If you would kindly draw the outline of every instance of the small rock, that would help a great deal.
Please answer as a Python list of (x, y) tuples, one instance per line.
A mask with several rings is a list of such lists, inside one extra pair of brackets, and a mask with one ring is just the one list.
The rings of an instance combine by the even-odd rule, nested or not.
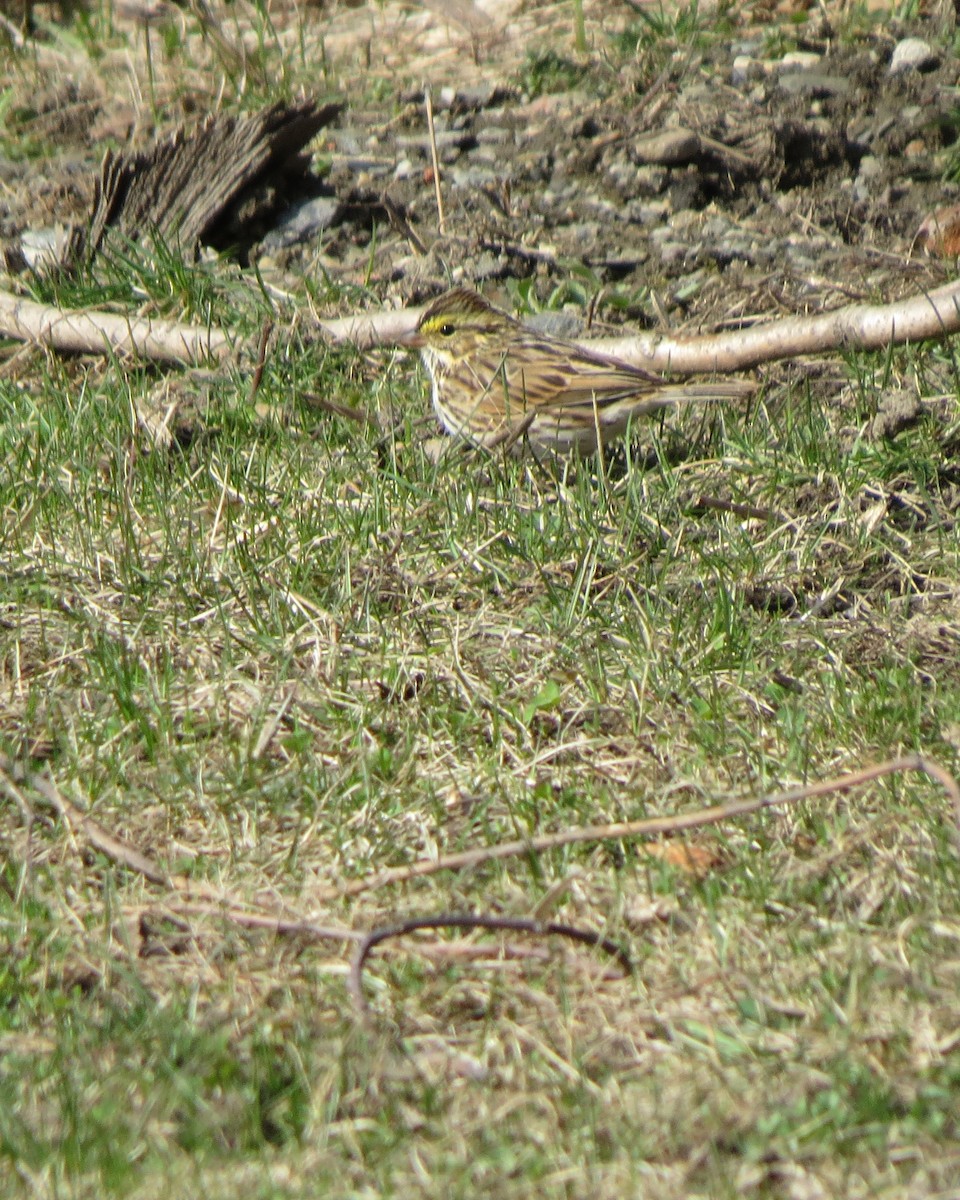
[(624, 159), (620, 158), (609, 163), (606, 168), (606, 174), (614, 184), (628, 194), (634, 187), (637, 175), (637, 167)]
[(669, 166), (684, 165), (693, 161), (699, 156), (701, 148), (700, 140), (697, 134), (687, 129), (677, 128), (638, 140), (633, 147), (633, 154), (639, 163)]
[(341, 206), (336, 197), (320, 196), (288, 209), (274, 227), (263, 239), (262, 246), (264, 251), (268, 252), (308, 241), (323, 229), (334, 223), (341, 210)]
[(501, 83), (481, 83), (474, 86), (465, 86), (457, 89), (452, 105), (456, 111), (475, 111), (484, 110), (503, 105), (508, 100), (515, 96), (515, 91), (508, 86)]
[(870, 426), (870, 435), (875, 440), (888, 439), (917, 423), (923, 412), (923, 407), (917, 395), (891, 389), (883, 394), (878, 405), (878, 410)]
[(854, 182), (854, 197), (860, 201), (867, 201), (877, 198), (879, 180), (883, 174), (883, 165), (878, 157), (871, 155), (867, 155), (861, 160), (857, 177)]
[(763, 52), (763, 44), (761, 40), (757, 39), (744, 39), (735, 41), (730, 44), (730, 51), (735, 57), (741, 57), (754, 58)]
[[(475, 143), (475, 139), (459, 130), (439, 130), (435, 132), (435, 142), (438, 150), (443, 151), (450, 149), (457, 151), (471, 149)], [(396, 138), (396, 145), (403, 150), (414, 149), (426, 154), (430, 153), (431, 146), (430, 139), (425, 135), (401, 135)]]
[(499, 146), (511, 144), (515, 141), (513, 131), (503, 126), (495, 125), (488, 125), (477, 132), (476, 139), (479, 146)]
[(778, 83), (781, 90), (791, 95), (806, 95), (814, 97), (826, 97), (846, 94), (850, 89), (850, 81), (840, 76), (830, 75), (809, 71), (793, 71), (780, 75)]
[(666, 266), (682, 262), (687, 254), (687, 248), (684, 244), (673, 241), (664, 241), (659, 247), (659, 255), (662, 263)]
[(702, 228), (703, 238), (719, 240), (728, 234), (732, 227), (731, 221), (723, 216), (717, 215), (707, 219)]
[(60, 224), (56, 226), (33, 230), (29, 229), (23, 231), (20, 243), (20, 250), (24, 260), (31, 269), (37, 271), (49, 270), (62, 263), (69, 244), (69, 230)]
[(477, 282), (489, 279), (503, 278), (504, 266), (502, 258), (489, 251), (484, 251), (476, 260), (473, 270), (474, 276)]
[(525, 319), (524, 324), (534, 330), (552, 337), (574, 340), (582, 335), (584, 322), (577, 314), (569, 311), (544, 310)]
[(464, 167), (453, 165), (447, 175), (455, 188), (464, 188), (472, 190), (476, 190), (496, 184), (496, 174), (491, 170), (475, 165)]
[(666, 169), (660, 166), (649, 165), (638, 168), (636, 179), (637, 195), (658, 196), (664, 190), (668, 176)]
[(799, 71), (807, 71), (815, 68), (821, 63), (821, 56), (813, 52), (791, 51), (784, 55), (777, 65), (777, 69), (784, 72)]
[(600, 228), (598, 222), (578, 222), (568, 227), (568, 234), (573, 242), (580, 247), (590, 247), (595, 243), (598, 237)]
[(738, 54), (733, 61), (731, 69), (731, 81), (735, 84), (744, 83), (759, 76), (763, 73), (763, 66), (759, 61), (747, 54)]
[(662, 223), (666, 221), (669, 210), (669, 205), (667, 201), (645, 201), (638, 199), (634, 199), (627, 202), (622, 211), (622, 218), (631, 223), (643, 226), (653, 226), (662, 227)]
[(929, 44), (920, 38), (907, 38), (900, 41), (894, 49), (889, 68), (889, 74), (896, 74), (912, 70), (921, 71), (928, 71), (934, 69), (938, 64), (938, 57)]

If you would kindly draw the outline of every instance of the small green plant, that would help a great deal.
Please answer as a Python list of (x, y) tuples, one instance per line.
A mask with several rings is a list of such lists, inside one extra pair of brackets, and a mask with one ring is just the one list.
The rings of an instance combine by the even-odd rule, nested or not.
[(707, 14), (701, 12), (698, 0), (690, 0), (677, 8), (661, 6), (649, 10), (637, 9), (637, 20), (611, 39), (614, 51), (624, 56), (652, 54), (659, 56), (671, 53), (677, 49), (705, 44), (729, 33), (732, 28), (730, 15), (734, 8), (727, 2)]
[(530, 97), (536, 97), (544, 94), (568, 91), (578, 86), (583, 80), (587, 72), (586, 68), (564, 57), (553, 50), (528, 51), (524, 62), (519, 71), (519, 84)]

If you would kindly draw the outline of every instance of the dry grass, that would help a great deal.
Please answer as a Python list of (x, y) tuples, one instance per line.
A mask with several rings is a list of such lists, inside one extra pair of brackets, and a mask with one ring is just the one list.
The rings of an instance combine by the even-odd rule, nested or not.
[[(48, 771), (65, 798), (167, 868), (255, 910), (360, 930), (422, 912), (477, 911), (554, 919), (599, 931), (628, 947), (638, 969), (624, 980), (602, 955), (561, 943), (431, 934), (384, 946), (364, 975), (375, 1021), (362, 1026), (345, 988), (349, 944), (242, 929), (214, 904), (194, 905), (88, 849), (78, 829), (52, 818), (29, 786), (7, 787), (0, 811), (4, 953), (0, 970), (0, 1143), (12, 1195), (278, 1195), (911, 1196), (956, 1193), (959, 888), (949, 802), (925, 779), (911, 776), (725, 825), (689, 840), (708, 865), (700, 876), (622, 843), (570, 847), (319, 904), (330, 887), (421, 857), (584, 824), (675, 812), (816, 777), (902, 751), (923, 751), (956, 771), (960, 691), (954, 399), (888, 442), (867, 435), (885, 377), (950, 378), (945, 349), (850, 365), (856, 384), (826, 404), (799, 388), (775, 387), (754, 408), (643, 428), (637, 449), (601, 476), (587, 463), (565, 477), (448, 447), (437, 463), (423, 451), (423, 384), (406, 360), (365, 360), (294, 334), (269, 359), (254, 406), (243, 374), (183, 383), (177, 441), (158, 449), (145, 416), (158, 397), (151, 372), (21, 353), (0, 374), (0, 730), (9, 752)], [(98, 285), (179, 316), (217, 308), (220, 324), (255, 331), (267, 302), (223, 267), (119, 275)], [(316, 414), (310, 394), (361, 404), (379, 417), (374, 427)], [(169, 64), (156, 87), (205, 96), (201, 49), (178, 77)], [(315, 303), (346, 304), (331, 287)]]

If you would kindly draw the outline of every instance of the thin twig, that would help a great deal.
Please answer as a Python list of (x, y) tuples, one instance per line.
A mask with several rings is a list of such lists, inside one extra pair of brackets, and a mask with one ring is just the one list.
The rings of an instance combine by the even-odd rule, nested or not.
[(438, 215), (438, 227), (440, 235), (445, 237), (446, 231), (445, 217), (440, 182), (440, 167), (436, 139), (431, 91), (429, 86), (425, 86), (424, 93), (432, 162), (435, 193)]
[(829, 780), (759, 797), (711, 807), (685, 814), (574, 828), (529, 839), (521, 839), (435, 858), (423, 859), (403, 867), (391, 868), (354, 881), (340, 889), (336, 894), (344, 897), (433, 875), (445, 870), (460, 870), (512, 857), (537, 853), (577, 843), (654, 836), (713, 825), (768, 808), (785, 805), (850, 789), (883, 777), (906, 771), (920, 771), (940, 783), (953, 803), (955, 820), (960, 830), (960, 787), (950, 774), (936, 762), (918, 754), (880, 762)]
[[(542, 935), (557, 934), (599, 947), (630, 969), (625, 952), (600, 935), (566, 926), (518, 918), (449, 915), (418, 919), (363, 935), (347, 928), (324, 926), (309, 920), (287, 918), (282, 912), (257, 911), (207, 884), (168, 874), (160, 865), (122, 839), (117, 838), (63, 797), (53, 781), (0, 753), (0, 773), (9, 793), (23, 809), (27, 803), (20, 790), (21, 783), (29, 787), (93, 848), (151, 882), (173, 890), (172, 906), (186, 913), (217, 914), (242, 928), (270, 930), (278, 935), (308, 937), (315, 940), (361, 941), (352, 967), (351, 988), (360, 1008), (364, 1009), (360, 985), (364, 961), (379, 942), (417, 929), (441, 926), (517, 930)], [(676, 832), (711, 825), (769, 808), (848, 790), (906, 770), (922, 772), (941, 785), (952, 803), (956, 825), (960, 828), (960, 787), (950, 773), (936, 762), (917, 753), (871, 765), (832, 779), (756, 798), (667, 817), (583, 827), (530, 839), (523, 839), (390, 869), (337, 888), (327, 889), (316, 898), (326, 900), (350, 896), (449, 870), (456, 870), (514, 856), (536, 853), (579, 842), (621, 839)]]
[(248, 401), (252, 405), (261, 384), (265, 365), (267, 344), (273, 327), (273, 322), (268, 318), (264, 323), (262, 328), (258, 346), (256, 363), (251, 380)]
[(243, 928), (269, 930), (279, 935), (308, 937), (314, 940), (357, 940), (363, 936), (362, 932), (339, 927), (324, 926), (311, 921), (287, 918), (281, 913), (255, 911), (208, 884), (169, 874), (154, 860), (123, 840), (109, 833), (92, 817), (82, 812), (62, 795), (54, 782), (38, 772), (33, 771), (0, 753), (0, 784), (30, 817), (29, 807), (20, 790), (20, 784), (30, 787), (48, 807), (52, 808), (71, 831), (81, 836), (89, 845), (112, 861), (145, 878), (150, 882), (170, 888), (175, 893), (168, 907), (175, 911), (203, 915), (218, 915)]
[(599, 948), (618, 961), (626, 975), (632, 972), (632, 964), (626, 951), (616, 943), (593, 931), (553, 922), (543, 922), (535, 919), (463, 914), (442, 914), (437, 916), (415, 918), (390, 926), (381, 927), (370, 932), (358, 944), (354, 953), (348, 979), (348, 989), (360, 1013), (366, 1015), (368, 1008), (362, 987), (362, 975), (365, 962), (375, 947), (386, 940), (424, 929), (447, 928), (475, 929), (479, 928), (515, 932), (523, 932), (542, 937), (555, 935), (565, 937), (583, 944)]
[(305, 393), (300, 397), (302, 401), (311, 407), (354, 422), (363, 425), (377, 427), (377, 421), (371, 414), (364, 409), (354, 407), (315, 393)]
[(710, 510), (728, 513), (746, 519), (771, 520), (784, 520), (783, 514), (774, 509), (766, 508), (725, 500), (721, 498), (701, 494), (693, 505), (692, 511), (696, 513), (701, 510)]
[(304, 938), (310, 940), (360, 941), (365, 936), (362, 930), (353, 930), (349, 928), (323, 925), (307, 920), (285, 918), (274, 914), (252, 911), (242, 906), (218, 904), (214, 902), (183, 900), (178, 899), (168, 905), (172, 912), (193, 915), (225, 917), (238, 927), (253, 930), (265, 930), (279, 936)]
[(81, 834), (91, 847), (152, 882), (161, 885), (170, 885), (171, 879), (156, 862), (125, 841), (109, 833), (91, 817), (83, 813), (62, 795), (52, 780), (37, 772), (29, 771), (5, 755), (0, 755), (0, 773), (15, 784), (22, 783), (33, 789), (49, 807), (55, 811), (69, 828)]
[(504, 453), (508, 453), (512, 448), (528, 431), (537, 415), (535, 408), (513, 425), (508, 426), (501, 430), (484, 444), (484, 449), (491, 451), (498, 448)]

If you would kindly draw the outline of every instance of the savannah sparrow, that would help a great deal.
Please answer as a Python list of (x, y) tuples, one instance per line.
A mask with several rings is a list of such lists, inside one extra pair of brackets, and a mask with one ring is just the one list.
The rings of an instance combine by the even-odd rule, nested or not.
[(587, 454), (624, 432), (633, 418), (672, 406), (681, 401), (730, 399), (744, 396), (750, 389), (742, 383), (697, 384), (665, 382), (658, 376), (566, 341), (533, 331), (471, 291), (459, 287), (442, 295), (426, 309), (406, 344), (419, 350), (432, 379), (433, 406), (445, 430), (487, 448), (515, 442), (522, 435), (535, 451)]

